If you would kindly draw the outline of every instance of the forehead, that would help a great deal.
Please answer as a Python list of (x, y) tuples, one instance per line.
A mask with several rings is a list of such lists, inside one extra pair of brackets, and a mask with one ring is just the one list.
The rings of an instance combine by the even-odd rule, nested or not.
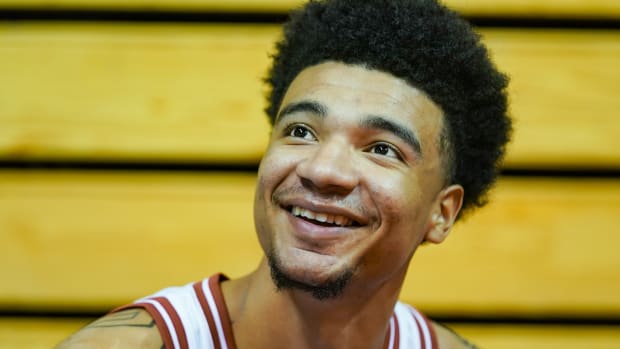
[(351, 65), (335, 62), (325, 62), (323, 63), (309, 67), (300, 72), (289, 87), (285, 99), (290, 98), (294, 95), (301, 94), (312, 94), (318, 87), (329, 88), (334, 88), (351, 89), (359, 93), (367, 93), (380, 95), (393, 103), (406, 102), (410, 102), (414, 99), (426, 99), (428, 102), (433, 103), (423, 92), (413, 87), (403, 80), (395, 77), (388, 73), (355, 65)]
[(281, 104), (281, 109), (290, 104), (305, 101), (318, 102), (327, 108), (329, 117), (335, 116), (339, 119), (359, 120), (369, 115), (382, 115), (410, 128), (414, 133), (420, 135), (425, 134), (433, 139), (437, 140), (443, 123), (443, 114), (441, 110), (425, 93), (409, 84), (405, 81), (387, 73), (354, 65), (349, 65), (337, 62), (325, 62), (305, 69), (294, 79), (286, 93)]

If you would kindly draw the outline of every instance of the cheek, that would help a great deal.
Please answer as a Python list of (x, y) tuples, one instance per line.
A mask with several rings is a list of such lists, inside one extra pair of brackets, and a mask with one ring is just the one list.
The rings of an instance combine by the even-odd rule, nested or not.
[(271, 147), (263, 158), (258, 171), (257, 179), (254, 198), (254, 218), (255, 228), (261, 244), (265, 247), (269, 242), (272, 227), (275, 222), (272, 222), (274, 213), (276, 208), (272, 206), (272, 195), (282, 183), (284, 183), (291, 173), (291, 170), (294, 169), (293, 162), (281, 152), (275, 152)]
[(370, 192), (371, 199), (378, 208), (381, 213), (382, 219), (387, 220), (391, 222), (395, 220), (399, 221), (411, 213), (409, 207), (414, 206), (413, 201), (416, 195), (412, 189), (411, 181), (408, 181), (403, 178), (405, 176), (390, 176), (383, 174), (375, 174), (373, 177), (381, 179), (374, 182)]
[(271, 161), (272, 157), (266, 158), (262, 161), (257, 174), (257, 178), (255, 190), (254, 204), (255, 208), (255, 214), (259, 214), (261, 210), (267, 210), (270, 204), (273, 193), (286, 177), (286, 171), (280, 166), (281, 164), (275, 161)]
[(264, 193), (264, 183), (259, 173), (254, 199), (254, 207), (253, 209), (255, 230), (257, 234), (259, 242), (263, 249), (266, 250), (269, 244), (268, 239), (269, 234), (268, 229), (268, 219), (266, 209)]
[(277, 154), (275, 154), (269, 148), (268, 151), (262, 159), (258, 170), (256, 190), (256, 200), (265, 199), (265, 196), (269, 196), (268, 192), (273, 190), (277, 182), (277, 178), (282, 175), (282, 162), (276, 160), (278, 159)]
[(389, 182), (384, 180), (382, 185), (375, 188), (372, 194), (376, 205), (378, 206), (381, 213), (381, 224), (387, 236), (382, 236), (390, 252), (401, 254), (410, 254), (415, 247), (423, 240), (425, 232), (425, 222), (424, 217), (426, 217), (430, 206), (425, 204), (427, 199), (425, 193), (419, 189), (413, 179), (406, 180), (400, 179)]
[(259, 238), (260, 243), (265, 247), (266, 239), (268, 239), (269, 233), (270, 220), (269, 216), (270, 198), (273, 191), (274, 166), (270, 163), (270, 157), (265, 156), (261, 162), (258, 172), (254, 196), (254, 208), (253, 208), (255, 228)]
[(270, 183), (278, 181), (279, 177), (281, 179), (291, 172), (295, 165), (299, 160), (299, 155), (295, 152), (285, 146), (277, 144), (274, 144), (269, 146), (261, 161), (259, 169), (259, 176), (263, 183), (268, 183), (264, 186), (269, 186)]

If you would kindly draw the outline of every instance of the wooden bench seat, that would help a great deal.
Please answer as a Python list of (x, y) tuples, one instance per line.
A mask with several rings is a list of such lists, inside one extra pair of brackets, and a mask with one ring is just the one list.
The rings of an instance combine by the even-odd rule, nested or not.
[[(18, 25), (0, 22), (0, 76), (10, 82), (0, 87), (0, 160), (54, 161), (171, 162), (256, 163), (264, 150), (269, 127), (262, 110), (264, 88), (260, 81), (267, 69), (269, 52), (278, 34), (278, 28), (273, 26), (242, 25), (56, 24), (27, 23)], [(512, 78), (511, 99), (516, 131), (506, 162), (508, 168), (620, 169), (620, 124), (617, 120), (617, 112), (620, 108), (620, 71), (617, 67), (620, 54), (620, 33), (613, 31), (592, 31), (505, 29), (484, 29), (483, 33), (498, 63)]]
[(502, 324), (497, 325), (485, 324), (456, 324), (451, 327), (481, 348), (506, 349), (538, 348), (553, 349), (573, 349), (590, 348), (607, 349), (618, 348), (620, 344), (620, 326), (590, 326), (568, 325), (524, 325)]
[[(238, 276), (255, 268), (261, 255), (254, 233), (251, 208), (255, 178), (252, 174), (144, 173), (13, 171), (0, 171), (0, 260), (0, 309), (102, 311), (173, 284), (183, 284), (222, 271), (232, 276)], [(574, 180), (503, 178), (496, 190), (491, 204), (455, 227), (448, 241), (438, 246), (423, 246), (416, 255), (402, 294), (404, 300), (415, 303), (431, 313), (448, 316), (617, 316), (620, 312), (620, 260), (617, 256), (618, 235), (615, 228), (620, 205), (620, 180)]]
[[(122, 10), (141, 10), (158, 11), (165, 10), (247, 12), (253, 13), (274, 12), (280, 13), (285, 12), (302, 4), (302, 0), (229, 0), (225, 1), (211, 0), (92, 0), (85, 1), (81, 0), (0, 0), (0, 8), (4, 7), (45, 9), (64, 8)], [(501, 1), (487, 0), (445, 0), (445, 4), (466, 15), (475, 16), (518, 17), (540, 17), (544, 18), (553, 17), (578, 18), (620, 18), (620, 4), (614, 0), (573, 0), (569, 1), (555, 0), (540, 1), (536, 0), (505, 0)]]

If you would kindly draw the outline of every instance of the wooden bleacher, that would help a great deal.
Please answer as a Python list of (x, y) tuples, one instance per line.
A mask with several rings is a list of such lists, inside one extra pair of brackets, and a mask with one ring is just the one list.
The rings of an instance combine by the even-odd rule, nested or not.
[[(54, 9), (97, 9), (112, 10), (187, 11), (232, 12), (253, 13), (283, 13), (302, 4), (303, 0), (229, 0), (223, 1), (211, 0), (79, 0), (0, 0), (0, 5), (4, 8), (56, 10)], [(444, 3), (464, 14), (469, 16), (490, 17), (507, 17), (578, 18), (617, 19), (620, 14), (620, 3), (614, 0), (548, 0), (544, 1), (534, 0), (445, 0)]]
[[(254, 173), (235, 169), (256, 166), (264, 149), (269, 128), (262, 111), (264, 89), (260, 81), (266, 72), (269, 52), (278, 35), (278, 23), (203, 23), (53, 20), (53, 10), (115, 10), (280, 13), (300, 3), (292, 0), (263, 1), (78, 0), (0, 0), (0, 9), (50, 11), (52, 20), (0, 20), (0, 155), (0, 348), (47, 348), (85, 324), (90, 316), (172, 284), (183, 284), (221, 270), (234, 277), (253, 269), (260, 255), (251, 220)], [(501, 178), (488, 206), (457, 225), (446, 244), (422, 247), (416, 255), (401, 297), (440, 318), (457, 320), (453, 326), (484, 348), (616, 348), (620, 346), (620, 238), (614, 226), (620, 210), (620, 121), (616, 120), (620, 104), (620, 31), (611, 25), (608, 29), (480, 27), (499, 66), (511, 75), (511, 107), (516, 129), (505, 166), (508, 174)], [(446, 1), (470, 17), (559, 18), (620, 21), (619, 1)]]

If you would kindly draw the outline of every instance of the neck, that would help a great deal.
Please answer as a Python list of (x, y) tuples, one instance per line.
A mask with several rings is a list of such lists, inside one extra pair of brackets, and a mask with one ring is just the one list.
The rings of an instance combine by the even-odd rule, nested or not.
[(268, 264), (264, 260), (257, 270), (246, 277), (223, 284), (223, 290), (229, 310), (238, 349), (260, 348), (359, 348), (382, 349), (388, 328), (388, 324), (404, 278), (405, 270), (389, 280), (373, 285), (353, 278), (342, 295), (334, 299), (318, 300), (306, 292), (297, 290), (276, 290), (271, 278)]

